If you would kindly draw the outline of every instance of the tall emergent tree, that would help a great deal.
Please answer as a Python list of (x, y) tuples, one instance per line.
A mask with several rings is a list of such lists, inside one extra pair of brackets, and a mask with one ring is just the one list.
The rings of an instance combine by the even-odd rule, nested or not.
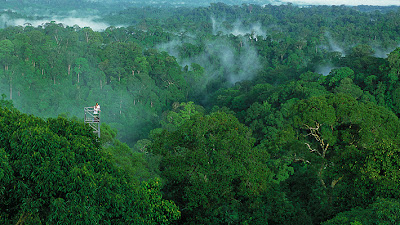
[[(323, 211), (325, 216), (334, 215), (339, 212), (349, 210), (355, 207), (364, 207), (371, 204), (379, 198), (388, 198), (399, 199), (400, 181), (396, 178), (400, 177), (400, 138), (399, 134), (400, 122), (394, 113), (387, 109), (370, 102), (363, 103), (348, 95), (342, 94), (330, 94), (299, 101), (293, 108), (292, 119), (280, 137), (285, 137), (286, 143), (281, 140), (281, 147), (292, 153), (295, 161), (301, 163), (304, 169), (315, 174), (315, 185), (314, 190), (320, 190), (319, 196), (323, 196), (317, 205), (308, 204), (308, 211), (312, 214), (319, 210)], [(305, 188), (298, 186), (290, 188), (300, 190)], [(313, 193), (302, 193), (301, 195), (313, 196)]]
[[(286, 199), (284, 195), (276, 189), (279, 182), (287, 178), (290, 172), (290, 168), (283, 166), (273, 172), (269, 167), (273, 162), (265, 148), (254, 146), (255, 140), (251, 135), (250, 129), (240, 123), (233, 115), (222, 112), (216, 112), (205, 116), (193, 113), (173, 131), (164, 130), (160, 132), (154, 132), (149, 150), (163, 156), (160, 166), (161, 175), (165, 180), (164, 190), (166, 197), (173, 200), (180, 207), (182, 214), (181, 224), (269, 224), (283, 224), (302, 224), (299, 219), (295, 223), (293, 219), (297, 211)], [(185, 109), (182, 113), (187, 116)]]

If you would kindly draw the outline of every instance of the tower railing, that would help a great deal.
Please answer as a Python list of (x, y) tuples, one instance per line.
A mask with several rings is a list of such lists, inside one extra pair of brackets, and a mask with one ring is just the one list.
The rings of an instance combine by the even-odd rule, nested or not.
[(84, 119), (84, 123), (88, 124), (92, 129), (93, 127), (93, 132), (97, 134), (100, 139), (100, 128), (101, 124), (100, 119), (100, 111), (98, 111), (98, 114), (94, 114), (94, 107), (85, 107), (84, 110), (85, 114)]

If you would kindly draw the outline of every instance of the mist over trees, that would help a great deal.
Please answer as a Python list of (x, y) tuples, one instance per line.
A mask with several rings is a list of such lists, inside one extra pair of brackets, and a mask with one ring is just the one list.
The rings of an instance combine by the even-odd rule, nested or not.
[[(400, 7), (347, 6), (322, 6), (300, 7), (295, 5), (211, 3), (199, 6), (143, 5), (132, 2), (68, 1), (70, 6), (56, 11), (65, 1), (3, 2), (4, 11), (0, 12), (0, 183), (0, 222), (6, 224), (64, 223), (69, 224), (122, 223), (137, 224), (399, 224), (400, 128), (400, 87), (398, 83), (400, 71)], [(93, 106), (97, 101), (102, 106), (102, 134), (99, 140), (82, 121), (84, 107)], [(79, 25), (84, 19), (89, 25)]]

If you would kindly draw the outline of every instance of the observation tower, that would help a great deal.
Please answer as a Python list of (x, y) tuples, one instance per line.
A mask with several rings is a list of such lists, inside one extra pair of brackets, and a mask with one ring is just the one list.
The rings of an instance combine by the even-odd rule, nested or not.
[(84, 118), (84, 123), (89, 124), (90, 127), (93, 128), (93, 132), (97, 134), (98, 138), (100, 138), (100, 124), (101, 126), (100, 117), (100, 110), (99, 110), (96, 112), (95, 113), (94, 107), (85, 107), (84, 110), (85, 115)]

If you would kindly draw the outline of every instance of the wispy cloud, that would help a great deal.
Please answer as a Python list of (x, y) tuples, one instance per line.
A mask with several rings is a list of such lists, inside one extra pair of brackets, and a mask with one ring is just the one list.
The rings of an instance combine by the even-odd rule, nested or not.
[(89, 27), (96, 31), (100, 31), (104, 30), (111, 25), (109, 25), (109, 24), (96, 20), (100, 18), (96, 16), (80, 17), (73, 16), (69, 17), (59, 17), (57, 16), (51, 17), (47, 19), (33, 20), (21, 19), (11, 19), (7, 16), (3, 14), (0, 18), (0, 27), (7, 25), (8, 26), (25, 26), (29, 24), (35, 27), (54, 21), (58, 24), (59, 23), (63, 24), (66, 26), (72, 26), (77, 25), (80, 27)]
[(247, 34), (250, 34), (256, 36), (266, 36), (266, 31), (263, 30), (260, 23), (254, 23), (248, 26), (244, 26), (240, 20), (237, 20), (234, 24), (230, 24), (231, 28), (227, 28), (222, 24), (226, 21), (221, 21), (214, 19), (216, 18), (211, 17), (211, 21), (213, 29), (213, 33), (214, 35), (221, 32), (221, 33), (225, 35), (227, 34), (231, 34), (235, 36), (239, 36), (239, 35), (243, 36)]
[(332, 37), (329, 32), (325, 32), (325, 36), (327, 39), (329, 43), (329, 47), (330, 51), (339, 52), (343, 55), (341, 56), (345, 56), (346, 54), (342, 47), (340, 47)]

